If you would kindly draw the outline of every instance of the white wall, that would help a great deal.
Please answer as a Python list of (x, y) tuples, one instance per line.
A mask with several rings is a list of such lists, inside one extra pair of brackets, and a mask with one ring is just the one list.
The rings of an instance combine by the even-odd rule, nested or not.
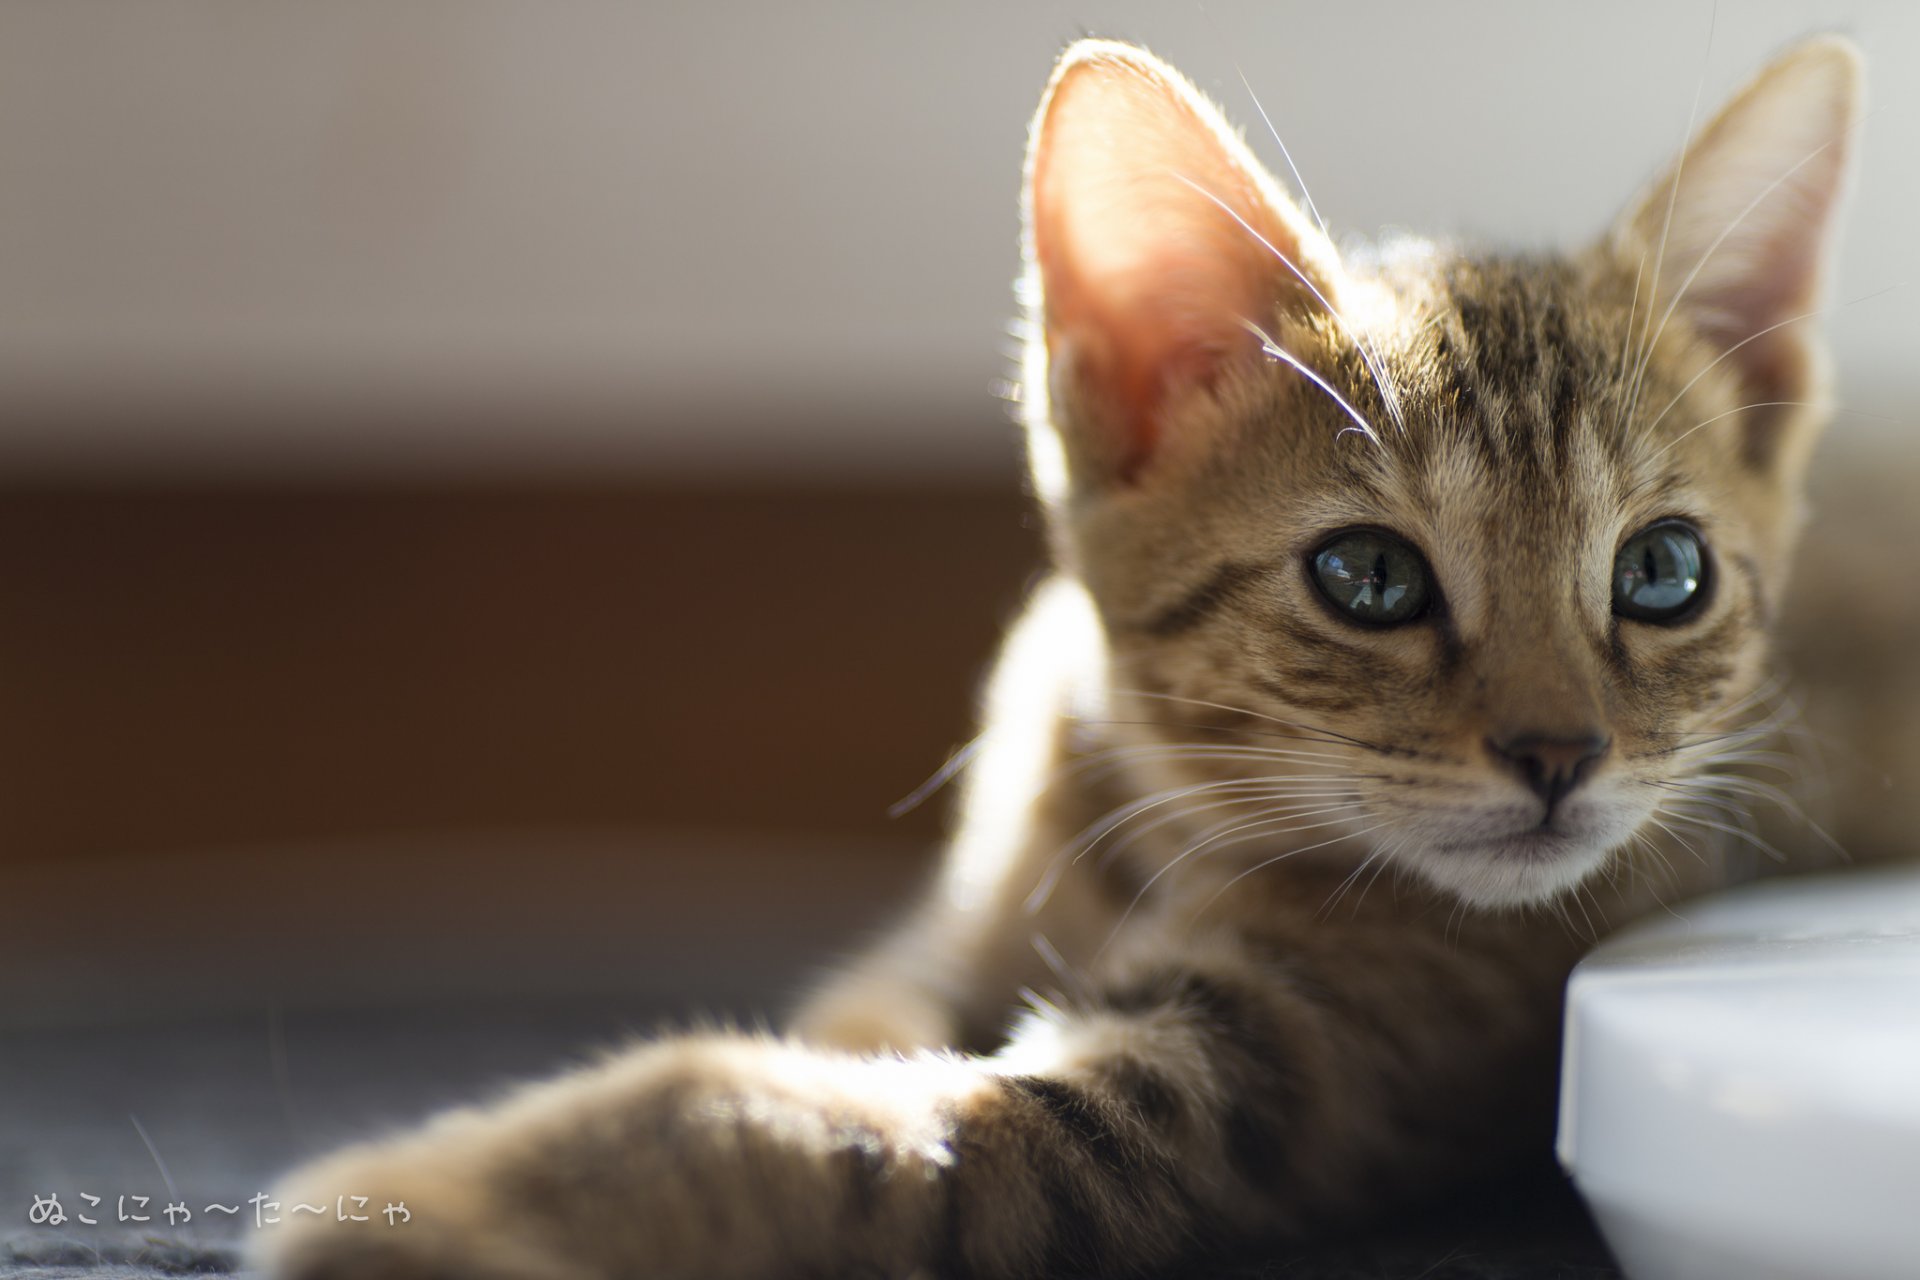
[[(1585, 237), (1677, 146), (1704, 66), (1706, 109), (1780, 43), (1815, 28), (1851, 30), (1871, 57), (1874, 102), (1836, 299), (1914, 281), (1832, 320), (1854, 401), (1885, 413), (1920, 344), (1912, 211), (1920, 207), (1920, 121), (1908, 86), (1920, 71), (1920, 8), (1870, 1), (1721, 3), (1708, 53), (1709, 4), (1117, 3), (1106, 0), (694, 4), (208, 0), (17, 0), (0, 7), (0, 469), (55, 463), (434, 466), (563, 460), (675, 467), (755, 463), (940, 468), (998, 465), (1010, 450), (988, 387), (1004, 371), (1023, 126), (1058, 46), (1081, 31), (1140, 38), (1183, 66), (1245, 122), (1259, 124), (1232, 64), (1243, 66), (1338, 233), (1396, 224), (1534, 246)], [(458, 409), (398, 437), (387, 426), (396, 405)], [(308, 415), (217, 410), (320, 406)]]

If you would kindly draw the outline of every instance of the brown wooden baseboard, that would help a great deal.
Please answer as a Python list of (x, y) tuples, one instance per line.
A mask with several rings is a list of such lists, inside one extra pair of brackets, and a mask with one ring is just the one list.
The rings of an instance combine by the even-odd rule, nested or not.
[(931, 837), (936, 808), (891, 821), (887, 811), (970, 733), (972, 691), (1039, 555), (1026, 503), (1012, 488), (689, 486), (622, 482), (486, 487), (13, 487), (0, 494), (0, 864), (411, 832), (540, 828), (730, 827), (894, 840)]

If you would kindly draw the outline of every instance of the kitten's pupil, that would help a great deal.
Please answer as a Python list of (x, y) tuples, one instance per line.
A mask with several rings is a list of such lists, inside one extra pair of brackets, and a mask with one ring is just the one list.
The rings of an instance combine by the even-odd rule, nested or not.
[(1676, 622), (1695, 610), (1704, 598), (1702, 590), (1707, 575), (1704, 545), (1698, 534), (1687, 525), (1667, 520), (1645, 528), (1624, 543), (1615, 561), (1614, 612), (1621, 617), (1646, 622)]
[(1310, 575), (1319, 591), (1343, 616), (1369, 625), (1394, 625), (1412, 620), (1424, 612), (1428, 591), (1428, 570), (1418, 552), (1397, 538), (1379, 531), (1361, 529), (1339, 533), (1323, 545), (1310, 562)]

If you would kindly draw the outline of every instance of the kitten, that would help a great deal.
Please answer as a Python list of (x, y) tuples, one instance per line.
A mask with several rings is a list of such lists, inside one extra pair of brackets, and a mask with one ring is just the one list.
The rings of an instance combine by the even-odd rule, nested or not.
[(1029, 456), (1055, 559), (996, 667), (951, 849), (934, 891), (886, 943), (817, 993), (787, 1039), (716, 1035), (661, 1042), (301, 1170), (279, 1198), (404, 1198), (414, 1218), (403, 1231), (301, 1216), (264, 1240), (278, 1277), (654, 1277), (1122, 1275), (1348, 1223), (1546, 1146), (1562, 981), (1594, 930), (1721, 877), (1710, 769), (1763, 735), (1769, 722), (1767, 636), (1800, 520), (1799, 478), (1826, 414), (1826, 360), (1808, 331), (1858, 111), (1858, 56), (1845, 41), (1820, 38), (1786, 53), (1737, 96), (1599, 243), (1567, 258), (1479, 255), (1414, 240), (1343, 258), (1185, 79), (1137, 47), (1086, 40), (1063, 56), (1035, 120), (1025, 174)]

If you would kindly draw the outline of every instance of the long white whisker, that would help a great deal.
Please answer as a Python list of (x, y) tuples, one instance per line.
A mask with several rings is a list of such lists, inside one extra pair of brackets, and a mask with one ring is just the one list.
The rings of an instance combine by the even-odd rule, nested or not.
[(1770, 195), (1802, 168), (1834, 145), (1838, 138), (1831, 138), (1817, 147), (1759, 192), (1732, 220), (1707, 247), (1696, 262), (1662, 315), (1648, 344), (1648, 353), (1656, 348), (1668, 322), (1705, 266), (1733, 231)]
[[(1126, 922), (1144, 899), (1155, 883), (1187, 859), (1196, 855), (1206, 848), (1222, 843), (1237, 843), (1262, 835), (1280, 835), (1321, 828), (1353, 820), (1349, 817), (1335, 818), (1326, 822), (1295, 826), (1288, 825), (1312, 814), (1301, 814), (1282, 819), (1272, 819), (1246, 824), (1206, 840), (1190, 844), (1160, 868), (1142, 886), (1116, 921), (1106, 940), (1096, 953), (1096, 957), (1105, 951), (1119, 935)], [(1349, 838), (1346, 834), (1281, 855), (1288, 856), (1293, 852), (1307, 852)], [(1199, 910), (1203, 913), (1220, 897), (1217, 893)], [(1244, 876), (1244, 872), (1227, 883), (1229, 887)], [(1277, 826), (1280, 830), (1254, 830), (1258, 828), (1271, 828)], [(1334, 808), (1353, 808), (1362, 806), (1346, 805)], [(1228, 840), (1227, 836), (1238, 834), (1238, 839)], [(1279, 859), (1271, 859), (1265, 866)]]
[(1691, 145), (1717, 24), (1717, 0), (1710, 15), (1709, 31), (1683, 142), (1669, 189), (1669, 197), (1664, 215), (1661, 238), (1656, 252), (1654, 270), (1649, 290), (1649, 304), (1639, 356), (1634, 370), (1632, 391), (1626, 415), (1629, 422), (1637, 409), (1645, 372), (1651, 353), (1650, 338), (1664, 260), (1678, 195), (1683, 180), (1686, 157)]
[[(1275, 780), (1233, 778), (1171, 787), (1127, 803), (1091, 822), (1066, 843), (1054, 857), (1025, 901), (1025, 910), (1035, 912), (1049, 897), (1068, 867), (1079, 862), (1116, 830), (1152, 810), (1196, 796), (1229, 793), (1261, 794), (1263, 788), (1269, 788)], [(1329, 779), (1313, 778), (1314, 782), (1324, 785)], [(1299, 781), (1307, 781), (1309, 776), (1301, 775)]]
[(1326, 729), (1285, 719), (1242, 707), (1180, 695), (1134, 688), (1115, 688), (1114, 692), (1130, 696), (1189, 704), (1247, 716), (1308, 734), (1319, 735), (1319, 741), (1330, 739), (1375, 751), (1384, 750), (1379, 744)]
[(1837, 307), (1821, 308), (1792, 316), (1760, 329), (1728, 347), (1692, 377), (1648, 425), (1645, 433), (1650, 434), (1679, 401), (1704, 377), (1725, 360), (1750, 343), (1788, 325), (1820, 316), (1882, 295), (1900, 286), (1896, 284), (1850, 300)]
[[(1090, 824), (1068, 847), (1079, 849), (1072, 859), (1077, 862), (1089, 853), (1104, 839), (1122, 825), (1165, 805), (1197, 795), (1227, 792), (1258, 792), (1273, 780), (1232, 778), (1214, 780), (1175, 787), (1129, 803)], [(1327, 780), (1315, 778), (1314, 782), (1323, 783)]]
[[(1361, 792), (1352, 790), (1303, 794), (1291, 793), (1259, 794), (1212, 802), (1198, 807), (1162, 815), (1143, 827), (1138, 827), (1103, 853), (1100, 865), (1108, 865), (1151, 833), (1179, 821), (1197, 818), (1203, 814), (1223, 808), (1265, 803), (1261, 813), (1266, 817), (1284, 815), (1300, 817), (1352, 807), (1360, 802)], [(1214, 824), (1197, 837), (1202, 841), (1243, 820), (1244, 814), (1237, 814)], [(1329, 807), (1322, 803), (1329, 800), (1347, 801)], [(1288, 804), (1275, 805), (1270, 802), (1280, 799), (1289, 800)]]
[(1810, 407), (1812, 402), (1796, 400), (1779, 400), (1744, 404), (1714, 415), (1691, 426), (1652, 454), (1656, 460), (1696, 432), (1718, 421), (1750, 409), (1770, 407)]
[(1668, 807), (1669, 813), (1684, 822), (1721, 831), (1746, 841), (1765, 852), (1776, 861), (1783, 863), (1788, 861), (1787, 856), (1777, 848), (1754, 833), (1695, 813), (1682, 811), (1677, 805)]
[(1109, 753), (1076, 761), (1064, 770), (1064, 776), (1080, 775), (1091, 781), (1101, 780), (1123, 772), (1140, 763), (1209, 764), (1260, 764), (1270, 762), (1288, 767), (1331, 771), (1315, 775), (1292, 775), (1300, 779), (1315, 778), (1321, 781), (1331, 781), (1340, 776), (1355, 777), (1375, 777), (1379, 775), (1346, 774), (1343, 765), (1347, 762), (1290, 756), (1268, 757), (1252, 754), (1194, 749), (1158, 749), (1142, 747), (1125, 754)]
[(1632, 333), (1634, 320), (1637, 314), (1637, 303), (1646, 264), (1646, 254), (1642, 252), (1637, 266), (1633, 290), (1630, 300), (1629, 312), (1626, 328), (1622, 338), (1619, 365), (1615, 380), (1616, 386), (1624, 388), (1626, 384), (1627, 360), (1629, 351), (1633, 349)]
[[(1287, 146), (1245, 73), (1236, 60), (1233, 67), (1256, 110), (1281, 153), (1296, 187), (1321, 233), (1330, 240), (1331, 235), (1327, 222), (1321, 214)], [(1397, 391), (1382, 369), (1372, 370), (1390, 416), (1404, 433), (1406, 427)], [(1368, 341), (1375, 359), (1379, 360), (1377, 344), (1369, 333)]]
[(1381, 856), (1382, 848), (1377, 845), (1339, 884), (1315, 914), (1318, 918), (1325, 918), (1359, 879), (1362, 874)]
[[(1657, 459), (1696, 431), (1717, 421), (1749, 409), (1769, 407), (1819, 407), (1818, 402), (1799, 400), (1779, 400), (1745, 404), (1725, 411), (1694, 424), (1656, 451), (1652, 456)], [(1836, 415), (1848, 415), (1882, 422), (1897, 423), (1900, 419), (1885, 415), (1878, 415), (1834, 405), (1830, 410)]]
[(1351, 763), (1353, 758), (1333, 753), (1311, 752), (1253, 744), (1222, 743), (1157, 743), (1135, 744), (1102, 749), (1080, 758), (1080, 762), (1089, 763), (1131, 759), (1143, 756), (1166, 756), (1175, 758), (1275, 760), (1310, 767), (1329, 767)]
[[(1292, 732), (1247, 729), (1242, 727), (1188, 723), (1155, 719), (1143, 720), (1092, 717), (1081, 715), (1074, 718), (1082, 725), (1130, 726), (1163, 729), (1182, 729), (1276, 739), (1283, 741), (1332, 746), (1358, 746), (1377, 749), (1375, 745), (1327, 730), (1312, 730), (1303, 726)], [(1143, 693), (1139, 696), (1158, 696)], [(1274, 721), (1284, 725), (1286, 721)]]
[(1357, 430), (1377, 445), (1382, 443), (1376, 430), (1350, 403), (1323, 378), (1294, 356), (1277, 345), (1273, 339), (1251, 321), (1242, 321), (1262, 342), (1263, 351), (1271, 357), (1278, 359), (1291, 366), (1329, 396), (1356, 423), (1355, 427), (1343, 430)]
[(1353, 916), (1357, 917), (1366, 897), (1385, 871), (1392, 865), (1394, 855), (1405, 843), (1404, 839), (1397, 841), (1390, 839), (1376, 851), (1381, 857), (1373, 874), (1362, 889), (1353, 910)]
[(1288, 851), (1260, 862), (1244, 870), (1227, 881), (1200, 909), (1201, 914), (1207, 910), (1235, 885), (1249, 876), (1288, 858), (1313, 851), (1350, 839), (1361, 837), (1390, 825), (1386, 820), (1358, 831), (1335, 836), (1326, 840)]
[(1320, 213), (1288, 148), (1242, 68), (1236, 60), (1232, 64), (1258, 114), (1267, 128), (1270, 135), (1282, 154), (1295, 185), (1322, 234), (1331, 238), (1327, 223)]
[(1163, 877), (1187, 859), (1217, 845), (1237, 843), (1227, 838), (1246, 832), (1280, 835), (1332, 825), (1346, 819), (1335, 819), (1328, 822), (1294, 825), (1305, 819), (1362, 807), (1364, 801), (1355, 800), (1342, 803), (1315, 807), (1279, 806), (1262, 811), (1261, 817), (1243, 821), (1244, 815), (1237, 815), (1215, 823), (1186, 844), (1176, 856), (1165, 863), (1144, 883), (1135, 898), (1136, 904)]
[(1349, 337), (1387, 406), (1389, 413), (1404, 432), (1404, 424), (1397, 409), (1397, 400), (1367, 340), (1325, 296), (1314, 282), (1283, 252), (1220, 198), (1184, 175), (1174, 170), (1171, 174), (1217, 206), (1292, 272)]

